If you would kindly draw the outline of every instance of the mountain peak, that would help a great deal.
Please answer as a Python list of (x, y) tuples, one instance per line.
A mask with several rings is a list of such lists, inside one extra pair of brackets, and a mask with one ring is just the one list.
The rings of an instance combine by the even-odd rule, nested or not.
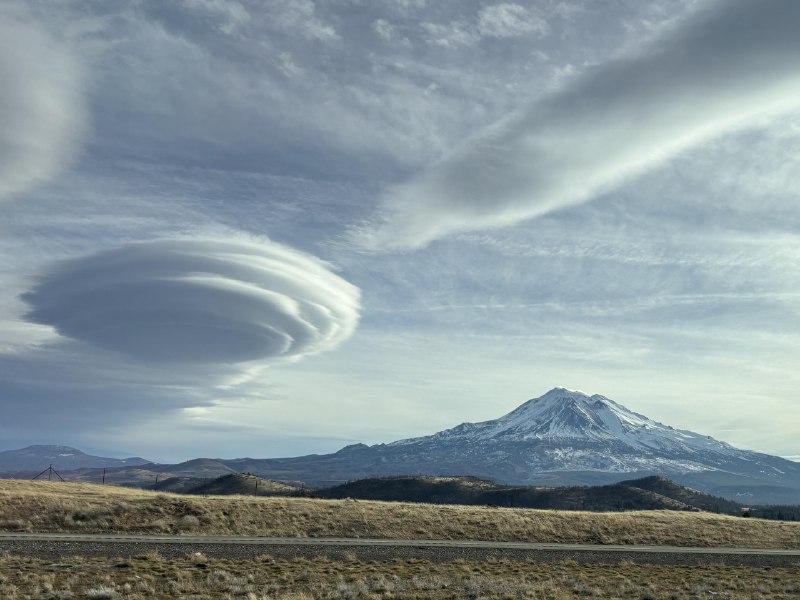
[(606, 446), (625, 447), (632, 452), (647, 453), (677, 450), (693, 452), (701, 448), (706, 449), (710, 444), (723, 448), (728, 446), (692, 432), (676, 430), (632, 411), (612, 400), (599, 394), (589, 395), (583, 392), (557, 386), (540, 397), (529, 400), (500, 418), (478, 423), (465, 423), (425, 438), (417, 438), (397, 441), (396, 445), (412, 444), (425, 439), (453, 440), (462, 439), (471, 443), (483, 443), (491, 440), (512, 443), (540, 441), (574, 444), (593, 444), (600, 443)]
[(550, 397), (581, 399), (590, 398), (589, 395), (579, 390), (571, 390), (567, 388), (558, 386), (560, 387), (555, 387), (537, 399), (552, 398)]
[(496, 435), (512, 435), (527, 438), (598, 438), (617, 437), (621, 430), (626, 429), (625, 425), (639, 425), (648, 419), (630, 411), (601, 395), (589, 395), (583, 392), (556, 387), (540, 397), (529, 400), (514, 410), (493, 422)]

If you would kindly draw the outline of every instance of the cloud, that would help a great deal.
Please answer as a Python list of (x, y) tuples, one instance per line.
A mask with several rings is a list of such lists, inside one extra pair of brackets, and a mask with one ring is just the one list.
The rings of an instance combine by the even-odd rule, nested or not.
[[(535, 34), (540, 36), (548, 31), (547, 21), (525, 7), (512, 3), (502, 3), (483, 7), (473, 19), (460, 18), (445, 24), (429, 22), (421, 22), (420, 27), (425, 32), (427, 44), (453, 49), (472, 46), (481, 42), (482, 38), (494, 38), (503, 39)], [(385, 27), (378, 32), (385, 37)]]
[(502, 3), (485, 7), (480, 10), (478, 26), (481, 35), (489, 37), (504, 38), (515, 37), (532, 33), (544, 34), (548, 27), (546, 21), (526, 8), (518, 4), (510, 3)]
[[(162, 417), (188, 407), (213, 405), (215, 392), (214, 385), (223, 384), (233, 373), (223, 368), (207, 369), (197, 365), (177, 369), (162, 365), (138, 365), (134, 370), (122, 358), (84, 344), (67, 340), (12, 355), (0, 354), (0, 395), (3, 399), (3, 419), (0, 430), (4, 439), (26, 429), (41, 432), (44, 437), (58, 433), (71, 435), (81, 430), (90, 431), (120, 423), (129, 424), (133, 422)], [(212, 389), (203, 389), (201, 382)]]
[(292, 28), (297, 27), (303, 36), (308, 39), (317, 40), (325, 42), (338, 40), (339, 36), (335, 29), (329, 24), (325, 22), (317, 15), (315, 3), (311, 0), (282, 0), (274, 5), (275, 11), (274, 18), (283, 27)]
[(797, 68), (800, 40), (794, 26), (800, 18), (800, 4), (791, 0), (775, 0), (766, 4), (735, 0), (700, 8), (690, 18), (670, 24), (666, 31), (635, 54), (630, 52), (604, 65), (588, 69), (563, 87), (475, 136), (420, 176), (390, 191), (383, 201), (382, 222), (360, 237), (371, 248), (418, 247), (450, 233), (508, 225), (587, 200), (705, 140), (747, 125), (752, 119), (800, 105), (800, 72)]
[(27, 320), (54, 327), (61, 335), (144, 362), (189, 363), (231, 363), (293, 359), (331, 349), (351, 336), (359, 320), (360, 290), (329, 270), (322, 262), (308, 255), (272, 242), (236, 241), (213, 239), (159, 240), (129, 244), (116, 249), (57, 263), (22, 298), (31, 306)]
[(447, 24), (442, 24), (427, 22), (422, 22), (421, 27), (427, 34), (427, 42), (430, 44), (447, 48), (456, 48), (464, 46), (471, 46), (478, 42), (480, 37), (466, 21), (454, 21)]
[(51, 178), (74, 160), (85, 129), (85, 118), (82, 88), (82, 68), (66, 46), (49, 36), (46, 31), (32, 23), (6, 15), (0, 15), (0, 201), (19, 195), (39, 183)]

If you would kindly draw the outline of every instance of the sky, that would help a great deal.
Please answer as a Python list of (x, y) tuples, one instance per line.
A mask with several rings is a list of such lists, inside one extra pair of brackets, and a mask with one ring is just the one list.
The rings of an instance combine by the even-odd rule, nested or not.
[(783, 456), (800, 456), (796, 432), (800, 417), (800, 74), (800, 4), (792, 0), (519, 1), (461, 0), (137, 0), (131, 2), (7, 0), (0, 4), (0, 450), (44, 442), (171, 462), (196, 457), (272, 457), (331, 452), (351, 443), (378, 443), (424, 435), (465, 422), (495, 418), (557, 386), (602, 394), (665, 424), (710, 435), (740, 447)]

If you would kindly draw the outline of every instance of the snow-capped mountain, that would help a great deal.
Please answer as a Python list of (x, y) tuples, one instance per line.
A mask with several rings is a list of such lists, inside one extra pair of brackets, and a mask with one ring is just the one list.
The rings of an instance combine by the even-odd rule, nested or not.
[(466, 423), (430, 436), (401, 440), (388, 445), (395, 448), (414, 448), (425, 453), (438, 454), (448, 448), (459, 448), (472, 458), (485, 451), (499, 461), (502, 456), (506, 461), (506, 468), (513, 466), (514, 477), (530, 477), (547, 471), (572, 471), (631, 472), (652, 470), (664, 474), (711, 471), (735, 467), (734, 472), (751, 471), (754, 460), (761, 467), (757, 471), (763, 476), (781, 475), (784, 471), (767, 459), (777, 458), (737, 449), (710, 437), (689, 431), (675, 429), (634, 412), (608, 398), (560, 388), (555, 388), (539, 398), (530, 400), (499, 419), (477, 423)]
[(319, 485), (371, 476), (394, 475), (473, 475), (511, 484), (574, 485), (607, 483), (647, 475), (662, 475), (694, 488), (747, 502), (800, 503), (800, 464), (777, 457), (739, 449), (710, 437), (689, 431), (675, 429), (634, 412), (608, 398), (556, 387), (541, 397), (530, 400), (498, 419), (476, 423), (465, 423), (432, 435), (370, 446), (356, 444), (329, 455), (263, 460), (241, 459), (224, 462), (230, 467), (273, 478), (287, 477)]

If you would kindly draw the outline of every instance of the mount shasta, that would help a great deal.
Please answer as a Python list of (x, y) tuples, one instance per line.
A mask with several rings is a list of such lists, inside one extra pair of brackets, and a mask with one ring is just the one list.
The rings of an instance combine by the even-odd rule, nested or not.
[(740, 449), (707, 436), (662, 424), (632, 411), (608, 398), (556, 387), (539, 398), (530, 400), (499, 419), (476, 423), (465, 423), (432, 435), (370, 446), (359, 444), (348, 446), (332, 454), (276, 459), (239, 459), (223, 461), (229, 467), (271, 478), (299, 480), (312, 485), (328, 485), (365, 477), (410, 474), (448, 475), (473, 475), (511, 484), (558, 486), (604, 484), (640, 476), (663, 475), (684, 485), (747, 503), (800, 503), (800, 464), (782, 458)]
[(756, 452), (739, 449), (711, 437), (665, 425), (634, 412), (604, 396), (556, 388), (538, 398), (532, 399), (500, 418), (478, 423), (465, 423), (432, 435), (373, 445), (353, 444), (331, 454), (281, 458), (196, 459), (175, 465), (149, 463), (139, 458), (121, 460), (92, 457), (67, 447), (39, 446), (0, 453), (0, 476), (20, 477), (20, 471), (45, 468), (49, 462), (58, 469), (74, 469), (65, 478), (78, 481), (99, 481), (98, 468), (107, 467), (107, 480), (124, 485), (148, 485), (173, 478), (191, 481), (244, 472), (279, 481), (318, 487), (335, 486), (347, 481), (372, 477), (407, 475), (467, 475), (490, 479), (502, 484), (556, 487), (567, 485), (603, 485), (657, 474), (692, 488), (747, 504), (800, 504), (800, 463)]

